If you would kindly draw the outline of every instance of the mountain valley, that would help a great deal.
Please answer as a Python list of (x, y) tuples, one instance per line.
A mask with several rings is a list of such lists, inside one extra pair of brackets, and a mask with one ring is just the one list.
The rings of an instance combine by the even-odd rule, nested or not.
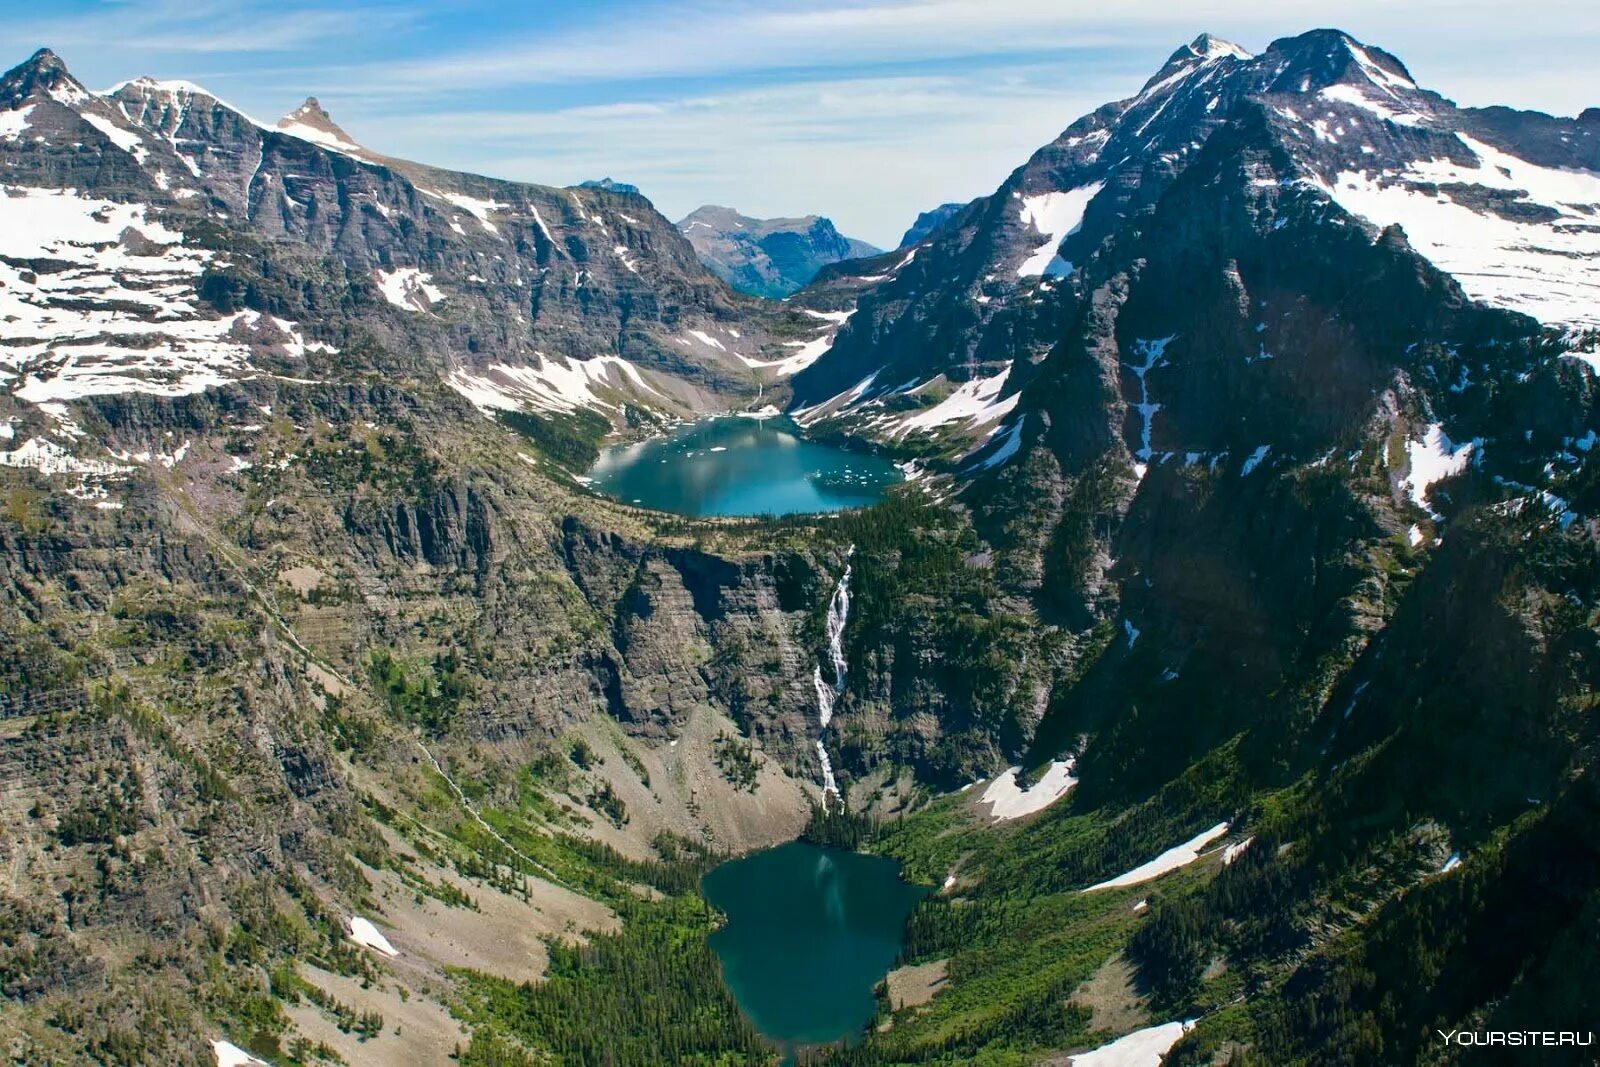
[[(893, 858), (921, 892), (863, 1034), (793, 1050), (806, 1064), (1327, 1064), (1495, 1062), (1493, 1050), (1441, 1043), (1434, 1032), (1581, 1029), (1600, 993), (1584, 961), (1600, 943), (1600, 794), (1595, 783), (1600, 610), (1600, 109), (1573, 118), (1459, 105), (1417, 84), (1399, 58), (1336, 30), (1314, 30), (1251, 52), (1206, 34), (1173, 53), (1137, 94), (1079, 118), (984, 197), (925, 213), (894, 252), (860, 245), (819, 217), (761, 223), (707, 207), (674, 225), (638, 189), (608, 180), (561, 189), (444, 170), (364, 148), (315, 99), (265, 126), (195, 85), (142, 78), (94, 93), (47, 49), (0, 76), (0, 723), (7, 885), (0, 889), (0, 1043), (27, 1064), (777, 1064), (780, 1054), (721, 980), (709, 937), (724, 922), (699, 883), (722, 860), (795, 840)], [(783, 415), (809, 437), (900, 468), (875, 505), (831, 514), (694, 517), (625, 504), (590, 484), (602, 447), (647, 445), (704, 419)], [(1589, 1062), (1574, 1048), (1542, 1051), (1540, 1062)]]

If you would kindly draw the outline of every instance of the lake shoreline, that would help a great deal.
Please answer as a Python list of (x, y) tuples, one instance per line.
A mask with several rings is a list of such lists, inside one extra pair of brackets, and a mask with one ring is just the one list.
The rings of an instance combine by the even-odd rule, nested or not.
[(905, 479), (905, 473), (884, 456), (814, 439), (786, 415), (759, 413), (724, 413), (676, 426), (669, 431), (636, 442), (607, 445), (578, 481), (589, 489), (621, 503), (694, 518), (763, 517), (828, 514), (872, 505)]
[(792, 1062), (809, 1050), (860, 1040), (877, 1014), (876, 986), (888, 975), (903, 948), (907, 923), (917, 904), (934, 890), (905, 880), (901, 863), (893, 858), (823, 846), (799, 839), (727, 860), (701, 876), (700, 895), (725, 917), (708, 939), (721, 967), (723, 981), (752, 1025)]

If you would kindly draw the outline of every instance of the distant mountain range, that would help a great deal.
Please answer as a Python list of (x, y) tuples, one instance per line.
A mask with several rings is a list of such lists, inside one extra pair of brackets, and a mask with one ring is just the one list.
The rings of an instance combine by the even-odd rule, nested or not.
[(758, 296), (777, 298), (789, 295), (809, 283), (823, 267), (845, 260), (877, 255), (881, 250), (870, 244), (841, 235), (829, 219), (813, 215), (796, 218), (755, 219), (728, 208), (706, 204), (676, 223), (705, 264), (735, 289)]

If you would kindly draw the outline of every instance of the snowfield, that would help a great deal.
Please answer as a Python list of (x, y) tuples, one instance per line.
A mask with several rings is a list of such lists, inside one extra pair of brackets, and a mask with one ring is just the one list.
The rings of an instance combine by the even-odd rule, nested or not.
[[(1455, 135), (1478, 160), (1477, 167), (1459, 165), (1447, 159), (1424, 160), (1399, 173), (1387, 172), (1374, 176), (1352, 171), (1342, 172), (1323, 190), (1344, 208), (1379, 227), (1400, 223), (1414, 248), (1457, 279), (1470, 297), (1489, 304), (1522, 312), (1548, 324), (1600, 326), (1600, 228), (1594, 218), (1600, 210), (1600, 173), (1537, 166), (1462, 134)], [(1503, 195), (1520, 209), (1546, 208), (1555, 217), (1548, 221), (1514, 221), (1489, 212), (1478, 212), (1455, 201), (1443, 188), (1452, 186), (1474, 187)]]
[(1221, 822), (1193, 838), (1162, 853), (1152, 860), (1111, 879), (1096, 884), (1083, 889), (1085, 893), (1103, 889), (1126, 887), (1149, 881), (1189, 864), (1200, 858), (1203, 850), (1210, 843), (1228, 832), (1230, 823)]
[(1193, 1020), (1171, 1022), (1139, 1030), (1089, 1052), (1073, 1055), (1070, 1059), (1070, 1067), (1158, 1067), (1171, 1048), (1196, 1025)]
[(1060, 244), (1080, 227), (1088, 205), (1104, 186), (1104, 182), (1097, 182), (1063, 192), (1053, 192), (1022, 198), (1020, 217), (1023, 224), (1032, 226), (1047, 239), (1017, 268), (1018, 277), (1041, 276), (1058, 276), (1072, 273), (1072, 265), (1057, 255)]
[(1052, 761), (1044, 775), (1032, 786), (1025, 790), (1018, 785), (1017, 777), (1022, 768), (1013, 766), (995, 778), (982, 795), (978, 803), (991, 805), (990, 814), (995, 823), (1010, 820), (1040, 811), (1066, 795), (1078, 781), (1071, 776), (1076, 762), (1069, 758), (1061, 761)]

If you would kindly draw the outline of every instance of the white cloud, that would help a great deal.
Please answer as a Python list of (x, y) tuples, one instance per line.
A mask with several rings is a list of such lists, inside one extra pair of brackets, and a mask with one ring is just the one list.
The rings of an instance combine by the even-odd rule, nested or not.
[(353, 135), (386, 152), (481, 169), (524, 180), (561, 185), (604, 174), (636, 183), (669, 217), (678, 217), (704, 202), (729, 203), (757, 216), (828, 213), (845, 233), (891, 247), (917, 212), (939, 201), (985, 195), (1038, 146), (1051, 140), (1074, 116), (1101, 103), (1098, 91), (1071, 91), (1015, 75), (999, 83), (983, 77), (906, 77), (789, 84), (754, 90), (538, 112), (466, 111), (397, 116), (350, 124)]
[[(700, 78), (761, 72), (829, 70), (880, 64), (930, 63), (1115, 49), (1148, 51), (1156, 60), (1205, 29), (1259, 48), (1270, 40), (1329, 22), (1326, 0), (1283, 0), (1267, 7), (1254, 0), (1217, 0), (1196, 4), (1173, 4), (1168, 0), (1127, 0), (1117, 5), (1093, 5), (1062, 0), (833, 0), (823, 3), (723, 1), (696, 5), (669, 4), (623, 19), (600, 17), (568, 28), (504, 34), (491, 44), (384, 66), (368, 84), (385, 92), (425, 93), (467, 85), (477, 87), (670, 78)], [(1488, 56), (1526, 68), (1542, 65), (1518, 47), (1567, 52), (1573, 62), (1571, 92), (1588, 92), (1592, 79), (1577, 75), (1600, 33), (1600, 9), (1589, 0), (1534, 0), (1511, 19), (1502, 0), (1423, 0), (1398, 6), (1390, 0), (1345, 0), (1334, 19), (1344, 29), (1404, 56), (1406, 45), (1429, 46), (1458, 71), (1484, 73)]]

